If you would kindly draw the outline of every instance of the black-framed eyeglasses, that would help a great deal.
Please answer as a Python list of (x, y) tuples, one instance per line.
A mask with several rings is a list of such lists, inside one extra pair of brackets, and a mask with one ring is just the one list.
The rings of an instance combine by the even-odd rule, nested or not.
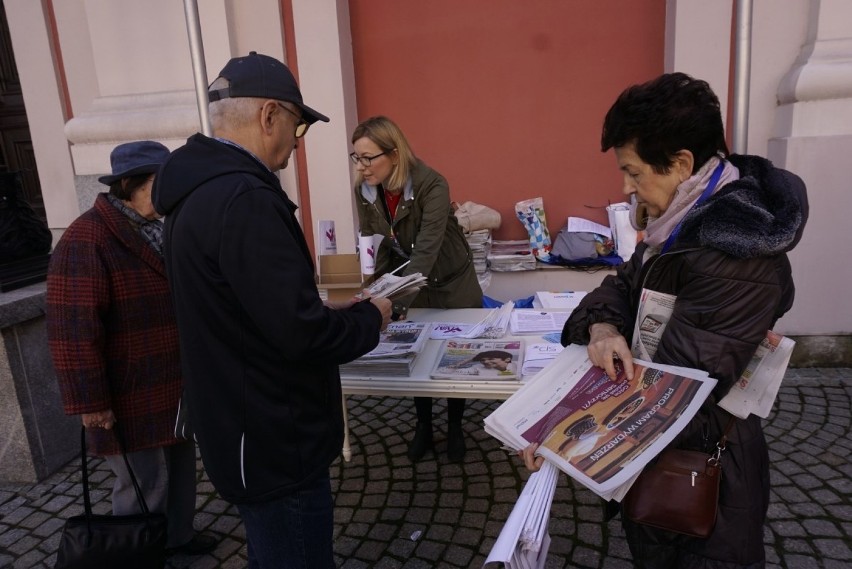
[(296, 113), (290, 109), (279, 102), (276, 101), (276, 104), (294, 116), (298, 119), (295, 129), (295, 138), (300, 138), (304, 136), (308, 130), (310, 124), (304, 120), (304, 118), (300, 116)]
[(354, 152), (349, 155), (352, 162), (357, 165), (359, 163), (365, 167), (369, 167), (372, 161), (382, 156), (387, 155), (388, 151), (386, 151), (372, 156), (364, 155), (360, 156)]

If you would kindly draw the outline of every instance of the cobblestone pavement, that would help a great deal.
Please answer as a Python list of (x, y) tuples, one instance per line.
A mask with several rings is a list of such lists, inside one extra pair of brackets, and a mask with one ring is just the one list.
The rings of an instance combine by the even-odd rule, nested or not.
[[(464, 464), (449, 464), (444, 453), (445, 401), (436, 399), (436, 454), (413, 466), (404, 455), (414, 418), (411, 399), (351, 397), (349, 403), (353, 451), (352, 462), (335, 461), (331, 471), (336, 500), (334, 533), (336, 562), (343, 569), (374, 568), (480, 568), (527, 478), (517, 459), (500, 450), (498, 442), (483, 432), (482, 421), (499, 403), (469, 400), (465, 421), (469, 448)], [(852, 368), (790, 370), (766, 429), (771, 455), (772, 494), (765, 539), (769, 568), (819, 569), (852, 568), (852, 442), (850, 416), (852, 405)], [(38, 485), (0, 486), (0, 567), (53, 567), (63, 520), (82, 511), (79, 466), (76, 460)], [(547, 564), (548, 569), (581, 567), (610, 569), (631, 568), (628, 549), (618, 519), (604, 523), (598, 498), (561, 477), (554, 500), (550, 525), (552, 541)], [(244, 531), (235, 509), (218, 497), (199, 464), (196, 527), (220, 536), (220, 546), (209, 556), (170, 558), (169, 568), (246, 567)], [(97, 513), (110, 512), (111, 473), (102, 461), (94, 460), (93, 497)]]

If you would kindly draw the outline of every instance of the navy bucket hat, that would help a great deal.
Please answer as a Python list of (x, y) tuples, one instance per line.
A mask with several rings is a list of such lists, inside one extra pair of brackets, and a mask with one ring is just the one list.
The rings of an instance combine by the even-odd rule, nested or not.
[(159, 168), (166, 160), (170, 153), (169, 149), (162, 144), (154, 141), (135, 141), (116, 146), (111, 153), (110, 158), (112, 174), (97, 178), (100, 182), (108, 186), (123, 178), (144, 174), (156, 173)]
[(273, 99), (293, 103), (302, 110), (302, 117), (309, 125), (317, 121), (329, 122), (329, 118), (304, 104), (300, 90), (292, 73), (283, 63), (274, 58), (252, 51), (247, 56), (232, 58), (221, 71), (219, 77), (229, 80), (229, 87), (208, 92), (208, 98), (211, 103), (222, 99), (246, 97)]

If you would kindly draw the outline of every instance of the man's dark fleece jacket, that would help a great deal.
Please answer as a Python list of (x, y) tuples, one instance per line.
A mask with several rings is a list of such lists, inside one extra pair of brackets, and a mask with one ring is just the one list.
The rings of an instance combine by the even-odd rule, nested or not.
[(207, 473), (220, 495), (233, 503), (265, 501), (289, 494), (325, 474), (342, 446), (342, 401), (338, 364), (353, 360), (377, 346), (382, 319), (379, 310), (369, 302), (359, 302), (349, 309), (335, 310), (323, 305), (315, 284), (313, 259), (294, 213), (296, 209), (283, 190), (277, 176), (251, 154), (236, 146), (196, 134), (170, 156), (157, 176), (153, 192), (155, 208), (166, 217), (164, 254), (176, 311), (189, 416)]

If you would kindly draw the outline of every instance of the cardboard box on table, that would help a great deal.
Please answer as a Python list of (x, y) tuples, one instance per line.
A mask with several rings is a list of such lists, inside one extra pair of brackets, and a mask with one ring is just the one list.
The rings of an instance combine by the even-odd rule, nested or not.
[(364, 290), (359, 259), (357, 254), (335, 254), (333, 255), (319, 255), (318, 280), (317, 286), (321, 296), (331, 301), (345, 301)]

